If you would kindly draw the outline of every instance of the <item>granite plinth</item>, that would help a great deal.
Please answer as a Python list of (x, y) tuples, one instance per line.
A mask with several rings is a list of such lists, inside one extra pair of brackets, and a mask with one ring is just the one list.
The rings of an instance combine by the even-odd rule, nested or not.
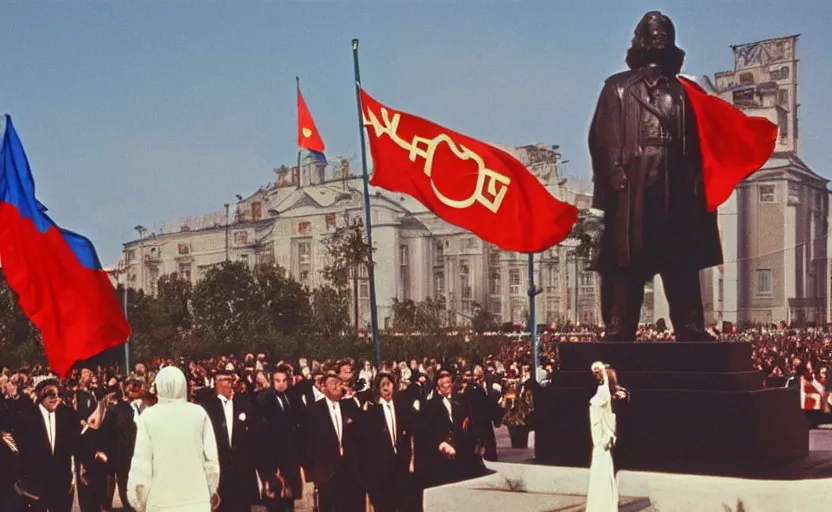
[(616, 402), (618, 422), (618, 445), (614, 454), (617, 468), (633, 470), (735, 476), (788, 478), (788, 471), (778, 473), (776, 469), (788, 467), (809, 455), (809, 423), (800, 408), (798, 391), (794, 389), (764, 389), (762, 376), (752, 369), (750, 343), (564, 343), (559, 346), (562, 375), (554, 377), (549, 387), (535, 390), (536, 432), (535, 459), (539, 463), (563, 466), (588, 466), (591, 451), (587, 403), (597, 387), (589, 372), (590, 364), (599, 360), (612, 364), (617, 370), (620, 384), (632, 392), (629, 402)]

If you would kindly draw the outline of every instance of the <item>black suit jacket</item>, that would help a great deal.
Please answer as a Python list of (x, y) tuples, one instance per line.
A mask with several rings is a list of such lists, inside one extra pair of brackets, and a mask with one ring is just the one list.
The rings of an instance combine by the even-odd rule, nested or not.
[(280, 470), (295, 498), (300, 498), (302, 493), (300, 469), (301, 465), (300, 408), (288, 393), (284, 394), (288, 405), (281, 407), (275, 390), (271, 388), (262, 390), (257, 396), (257, 403), (263, 416), (269, 456), (271, 468)]
[(212, 423), (217, 444), (220, 466), (220, 496), (232, 489), (247, 499), (257, 500), (259, 495), (256, 471), (260, 471), (265, 479), (269, 472), (266, 455), (264, 448), (265, 443), (262, 427), (262, 421), (256, 407), (250, 401), (246, 395), (235, 393), (233, 397), (232, 434), (231, 444), (229, 441), (225, 415), (222, 402), (216, 395), (206, 398), (202, 403)]
[(318, 488), (325, 485), (340, 471), (345, 471), (353, 478), (360, 481), (361, 437), (360, 427), (358, 423), (360, 410), (354, 400), (344, 400), (340, 402), (342, 421), (342, 436), (343, 456), (341, 455), (337, 433), (329, 412), (328, 400), (322, 399), (310, 405), (307, 412), (307, 421), (306, 450), (310, 467), (310, 478)]
[(394, 416), (395, 420), (396, 448), (395, 452), (384, 410), (385, 406), (379, 403), (368, 404), (367, 410), (361, 417), (362, 428), (364, 439), (364, 458), (368, 485), (372, 488), (386, 487), (393, 475), (408, 471), (412, 453), (411, 442), (410, 415), (408, 409), (412, 409), (412, 401), (394, 398), (393, 403)]
[[(476, 429), (472, 422), (472, 412), (470, 404), (463, 395), (453, 393), (451, 399), (453, 421), (449, 416), (441, 395), (437, 394), (426, 403), (422, 427), (425, 443), (421, 448), (424, 458), (424, 463), (418, 471), (425, 476), (427, 485), (439, 485), (471, 477), (478, 471), (481, 461), (475, 453), (475, 448), (477, 441)], [(448, 442), (456, 451), (455, 459), (451, 459), (439, 452), (438, 447), (443, 442)]]
[(75, 411), (65, 405), (61, 405), (55, 412), (55, 450), (53, 455), (49, 442), (48, 430), (39, 406), (29, 407), (21, 412), (15, 427), (14, 435), (19, 451), (21, 478), (27, 491), (46, 500), (50, 496), (70, 493), (72, 481), (72, 457), (76, 456), (83, 463), (89, 455), (81, 450), (80, 437), (80, 421)]

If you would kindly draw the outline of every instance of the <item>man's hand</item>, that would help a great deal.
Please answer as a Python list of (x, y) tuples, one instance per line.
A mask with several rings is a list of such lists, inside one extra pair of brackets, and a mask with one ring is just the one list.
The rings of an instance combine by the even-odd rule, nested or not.
[(214, 511), (218, 509), (221, 501), (219, 495), (215, 492), (211, 497), (211, 510)]
[(614, 190), (621, 191), (627, 188), (628, 179), (626, 175), (622, 169), (618, 169), (613, 172), (610, 178), (610, 183)]
[(95, 455), (95, 459), (101, 461), (101, 462), (106, 464), (108, 462), (108, 458), (106, 454), (104, 452), (98, 451)]
[(453, 446), (446, 442), (442, 442), (439, 446), (439, 451), (450, 459), (455, 459), (456, 451)]

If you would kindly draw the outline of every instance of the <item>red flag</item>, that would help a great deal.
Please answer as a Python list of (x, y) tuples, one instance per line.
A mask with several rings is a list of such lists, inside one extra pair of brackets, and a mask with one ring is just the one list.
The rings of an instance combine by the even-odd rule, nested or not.
[(773, 152), (776, 144), (778, 127), (765, 118), (746, 116), (743, 112), (724, 100), (708, 94), (694, 82), (683, 77), (679, 77), (696, 116), (703, 168), (703, 175), (707, 207), (709, 211), (714, 211), (727, 200), (737, 184), (764, 165)]
[(323, 154), (325, 147), (319, 132), (316, 127), (299, 88), (297, 92), (298, 96), (298, 147)]
[(396, 111), (379, 103), (362, 90), (361, 95), (364, 124), (368, 132), (374, 168), (371, 184), (387, 190), (411, 195), (444, 220), (469, 231), (504, 250), (529, 253), (542, 251), (562, 241), (567, 237), (578, 217), (578, 210), (573, 206), (557, 200), (521, 162), (507, 153), (482, 142), (460, 134), (408, 113)]

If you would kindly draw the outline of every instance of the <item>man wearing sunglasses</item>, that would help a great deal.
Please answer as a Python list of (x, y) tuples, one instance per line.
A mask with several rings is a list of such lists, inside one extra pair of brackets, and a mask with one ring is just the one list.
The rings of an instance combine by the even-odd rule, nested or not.
[(63, 403), (60, 397), (60, 382), (56, 379), (50, 378), (39, 382), (36, 388), (37, 405), (22, 411), (14, 436), (19, 450), (21, 467), (21, 481), (18, 485), (20, 492), (29, 500), (30, 510), (57, 512), (67, 512), (71, 510), (75, 489), (72, 470), (72, 456), (81, 457), (79, 448), (80, 422), (74, 410)]

